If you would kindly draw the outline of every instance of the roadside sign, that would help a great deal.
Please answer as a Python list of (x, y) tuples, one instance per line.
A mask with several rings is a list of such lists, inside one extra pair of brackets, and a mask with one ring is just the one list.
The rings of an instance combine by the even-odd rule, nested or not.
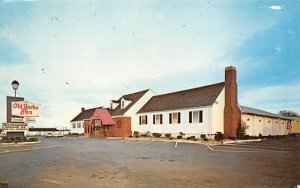
[(39, 115), (39, 104), (32, 103), (24, 101), (19, 101), (15, 102), (12, 102), (11, 105), (11, 111), (12, 115), (16, 116), (27, 117), (38, 117)]
[(28, 127), (26, 123), (3, 123), (3, 131), (27, 131), (28, 129)]
[(35, 123), (36, 121), (34, 117), (26, 117), (24, 118), (26, 123)]
[(11, 120), (11, 122), (25, 122), (25, 119), (23, 118), (16, 117), (12, 117)]

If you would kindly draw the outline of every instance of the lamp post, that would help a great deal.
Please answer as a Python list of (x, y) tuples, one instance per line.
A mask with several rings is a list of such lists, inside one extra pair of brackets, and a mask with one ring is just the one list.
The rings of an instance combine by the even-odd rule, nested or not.
[(13, 88), (15, 91), (15, 98), (16, 96), (16, 90), (17, 90), (19, 86), (19, 82), (15, 80), (11, 83), (11, 84)]

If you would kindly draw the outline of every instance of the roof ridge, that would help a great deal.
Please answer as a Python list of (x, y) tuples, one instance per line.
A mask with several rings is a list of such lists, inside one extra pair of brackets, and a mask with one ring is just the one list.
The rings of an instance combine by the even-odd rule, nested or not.
[(218, 83), (213, 84), (197, 87), (196, 87), (188, 89), (176, 91), (162, 94), (153, 96), (153, 97), (157, 97), (166, 95), (179, 93), (184, 92), (185, 92), (197, 89), (209, 87), (221, 84), (223, 84), (226, 82), (220, 82)]
[(147, 89), (139, 91), (136, 92), (123, 95), (122, 96), (120, 99), (124, 97), (125, 96), (132, 95), (144, 92), (149, 91), (151, 89)]
[(251, 109), (260, 111), (265, 112), (279, 116), (278, 115), (280, 114), (277, 114), (263, 110), (256, 108), (244, 106), (241, 105), (242, 108), (250, 108)]
[(219, 82), (221, 83), (217, 83), (189, 89), (172, 92), (154, 96), (138, 111), (138, 113), (147, 112), (159, 111), (166, 110), (179, 109), (195, 107), (203, 106), (212, 105), (213, 103), (217, 98), (225, 87), (224, 82)]

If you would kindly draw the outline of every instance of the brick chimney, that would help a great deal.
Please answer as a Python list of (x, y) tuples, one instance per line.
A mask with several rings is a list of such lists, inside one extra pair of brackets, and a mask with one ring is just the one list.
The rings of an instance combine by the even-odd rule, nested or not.
[(82, 113), (85, 109), (83, 106), (81, 109), (81, 111)]
[(224, 119), (224, 137), (227, 138), (232, 137), (236, 138), (237, 136), (237, 129), (239, 125), (241, 122), (241, 112), (238, 106), (238, 95), (237, 91), (236, 72), (236, 68), (232, 66), (225, 68), (225, 98)]

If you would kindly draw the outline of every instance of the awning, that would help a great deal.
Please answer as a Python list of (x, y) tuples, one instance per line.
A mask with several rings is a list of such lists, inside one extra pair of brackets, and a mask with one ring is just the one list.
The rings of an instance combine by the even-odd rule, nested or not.
[(103, 109), (104, 108), (100, 109), (96, 109), (93, 115), (90, 119), (91, 121), (89, 122), (93, 122), (95, 120), (101, 120), (102, 124), (105, 125), (114, 125), (115, 123), (115, 122), (112, 118), (107, 110), (108, 109)]

